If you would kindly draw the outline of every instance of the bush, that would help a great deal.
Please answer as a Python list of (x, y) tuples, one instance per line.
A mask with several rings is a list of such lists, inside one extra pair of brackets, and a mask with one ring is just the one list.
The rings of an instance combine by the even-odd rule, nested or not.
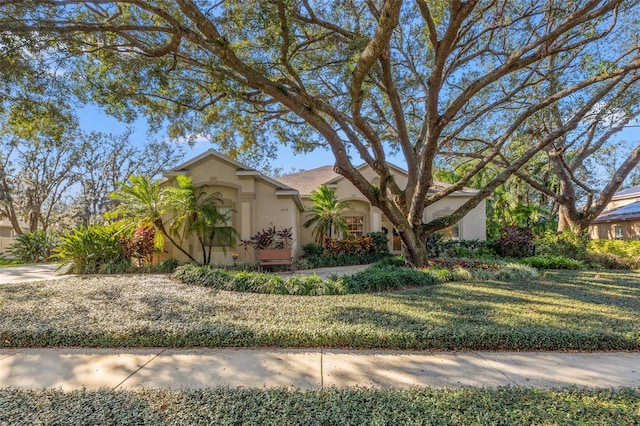
[(435, 258), (440, 257), (440, 255), (443, 250), (442, 244), (444, 241), (444, 235), (440, 233), (437, 232), (427, 235), (426, 243), (427, 253), (430, 258)]
[(18, 235), (7, 251), (11, 256), (23, 263), (32, 263), (45, 262), (50, 260), (54, 248), (56, 244), (55, 240), (43, 231), (36, 231), (31, 233), (25, 233)]
[(527, 265), (540, 269), (569, 269), (576, 270), (585, 268), (584, 262), (575, 259), (562, 256), (545, 254), (546, 255), (542, 255), (519, 259), (518, 262)]
[(312, 243), (308, 243), (304, 245), (303, 244), (302, 249), (305, 257), (314, 258), (314, 257), (318, 257), (322, 255), (324, 250), (322, 246), (320, 244)]
[(353, 256), (370, 255), (374, 254), (374, 245), (372, 237), (358, 236), (341, 240), (329, 238), (325, 238), (325, 251), (328, 256), (338, 256), (342, 255)]
[(440, 247), (441, 255), (445, 257), (476, 259), (486, 260), (495, 258), (496, 254), (490, 243), (486, 241), (474, 240), (447, 240), (440, 242)]
[(536, 254), (545, 255), (559, 255), (578, 260), (585, 260), (586, 258), (589, 241), (587, 231), (579, 232), (572, 230), (568, 230), (560, 234), (554, 233), (548, 233), (541, 237), (535, 240), (536, 248)]
[(339, 255), (324, 255), (317, 257), (302, 258), (297, 261), (297, 269), (311, 269), (327, 267), (333, 267), (355, 265), (367, 264), (375, 262), (381, 258), (377, 255), (372, 254), (364, 255), (355, 255), (341, 254)]
[(388, 247), (389, 242), (387, 234), (383, 232), (372, 232), (367, 234), (367, 237), (371, 238), (373, 243), (372, 253), (381, 257), (389, 255), (389, 245)]
[(436, 284), (440, 281), (433, 275), (427, 272), (410, 268), (389, 266), (375, 265), (365, 270), (344, 278), (346, 282), (349, 293), (360, 293), (375, 292), (393, 290), (409, 287), (419, 287)]
[(236, 271), (221, 269), (214, 269), (208, 266), (202, 266), (187, 264), (177, 268), (174, 274), (174, 278), (188, 284), (210, 287), (219, 290), (272, 294), (311, 295), (342, 294), (347, 293), (344, 283), (340, 278), (336, 277), (328, 280), (324, 280), (317, 276), (299, 276), (283, 277), (279, 275), (244, 271)]
[(124, 254), (127, 259), (135, 259), (138, 265), (151, 264), (155, 250), (155, 230), (152, 225), (137, 227), (132, 236), (126, 241)]
[(640, 264), (640, 241), (631, 241), (609, 240), (600, 239), (590, 241), (588, 245), (588, 252), (592, 253), (609, 255), (613, 255), (620, 259), (623, 259), (631, 264)]
[(514, 226), (507, 226), (502, 229), (501, 238), (493, 243), (493, 248), (498, 255), (503, 257), (518, 258), (532, 256), (534, 253), (534, 244), (532, 240), (533, 236), (531, 230), (523, 228), (518, 228)]
[(636, 262), (624, 257), (615, 254), (605, 253), (600, 253), (588, 252), (585, 260), (591, 269), (616, 269), (620, 270), (631, 269), (638, 269), (640, 265)]
[(286, 249), (291, 248), (293, 241), (293, 232), (291, 227), (287, 228), (282, 228), (279, 230), (274, 226), (257, 232), (247, 240), (242, 240), (240, 245), (246, 248), (251, 247), (257, 250), (272, 249)]
[(175, 258), (170, 258), (161, 262), (158, 266), (158, 271), (162, 273), (173, 273), (177, 268), (180, 264), (179, 260)]
[[(60, 245), (54, 250), (54, 254), (60, 258), (65, 265), (70, 265), (70, 272), (80, 274), (103, 273), (113, 273), (126, 272), (131, 264), (125, 254), (125, 247), (126, 241), (114, 226), (95, 225), (87, 227), (83, 226), (62, 236)], [(126, 263), (127, 268), (123, 268)]]
[(178, 267), (175, 272), (174, 278), (187, 284), (197, 285), (221, 290), (273, 294), (305, 295), (310, 296), (350, 294), (396, 290), (409, 287), (421, 287), (443, 282), (479, 279), (486, 280), (520, 280), (536, 278), (538, 275), (535, 269), (519, 264), (505, 264), (465, 261), (435, 261), (429, 267), (417, 269), (404, 266), (404, 259), (400, 257), (390, 257), (369, 267), (365, 270), (349, 276), (341, 276), (333, 275), (324, 280), (317, 276), (303, 276), (297, 275), (285, 277), (279, 275), (246, 271), (240, 271), (189, 264)]

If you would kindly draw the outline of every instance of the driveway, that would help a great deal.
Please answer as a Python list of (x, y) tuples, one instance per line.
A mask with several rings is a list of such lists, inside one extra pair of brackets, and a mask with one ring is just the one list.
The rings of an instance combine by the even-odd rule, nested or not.
[(18, 266), (0, 267), (0, 284), (8, 284), (24, 282), (38, 281), (64, 278), (66, 276), (56, 274), (56, 271), (59, 265), (55, 264), (44, 264), (42, 265)]

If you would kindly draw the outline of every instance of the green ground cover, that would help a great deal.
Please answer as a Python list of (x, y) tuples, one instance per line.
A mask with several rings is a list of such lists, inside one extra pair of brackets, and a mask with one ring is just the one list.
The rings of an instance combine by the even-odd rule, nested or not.
[(426, 388), (407, 390), (332, 389), (320, 391), (260, 390), (246, 390), (222, 388), (200, 390), (120, 392), (109, 390), (64, 392), (58, 390), (32, 391), (0, 389), (0, 424), (24, 425), (41, 424), (142, 424), (165, 425), (204, 424), (229, 425), (486, 425), (544, 424), (565, 425), (637, 425), (640, 421), (640, 391), (631, 389), (611, 390), (582, 390), (572, 389), (559, 391), (525, 388), (439, 390)]
[(381, 348), (450, 350), (640, 350), (640, 272), (552, 271), (536, 279), (513, 282), (492, 281), (452, 282), (403, 291), (333, 296), (314, 296), (270, 295), (221, 291), (179, 283), (166, 276), (142, 275), (95, 277), (74, 277), (63, 280), (0, 286), (0, 347), (46, 347), (69, 346), (92, 347), (245, 347), (262, 346), (285, 347)]

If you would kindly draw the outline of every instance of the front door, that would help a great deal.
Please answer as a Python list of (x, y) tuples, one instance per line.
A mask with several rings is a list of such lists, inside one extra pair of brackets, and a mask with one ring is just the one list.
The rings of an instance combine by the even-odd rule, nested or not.
[(389, 251), (393, 254), (402, 254), (402, 242), (398, 232), (383, 214), (382, 221), (382, 232), (388, 235), (389, 245)]

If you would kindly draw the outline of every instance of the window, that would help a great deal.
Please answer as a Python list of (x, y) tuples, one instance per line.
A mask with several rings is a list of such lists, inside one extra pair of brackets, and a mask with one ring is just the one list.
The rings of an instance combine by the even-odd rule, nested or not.
[(215, 225), (216, 231), (213, 245), (221, 247), (224, 246), (228, 247), (234, 245), (233, 220), (233, 209), (229, 207), (221, 207), (217, 209), (221, 216), (219, 220)]
[[(460, 240), (460, 235), (459, 222), (458, 222), (448, 227), (437, 231), (438, 233), (442, 234), (445, 240)], [(442, 217), (448, 216), (452, 213), (449, 208), (445, 210), (442, 210), (435, 213), (433, 219), (438, 219)]]
[(362, 236), (364, 232), (364, 216), (345, 216), (345, 220), (347, 225), (347, 229), (349, 234), (355, 236)]
[(624, 239), (624, 235), (623, 226), (621, 225), (616, 225), (615, 228), (615, 239), (621, 240)]
[(437, 232), (441, 233), (446, 240), (459, 240), (459, 225), (457, 222), (456, 224), (440, 230)]

